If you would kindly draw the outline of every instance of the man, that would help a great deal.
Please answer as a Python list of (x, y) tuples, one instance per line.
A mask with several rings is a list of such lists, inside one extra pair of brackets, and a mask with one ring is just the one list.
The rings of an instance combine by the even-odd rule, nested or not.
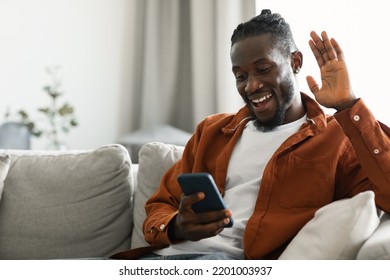
[[(324, 32), (319, 36), (312, 31), (309, 44), (321, 71), (322, 86), (318, 85), (312, 77), (307, 77), (308, 84), (317, 102), (298, 90), (297, 76), (302, 66), (303, 56), (296, 46), (288, 24), (279, 14), (273, 14), (268, 10), (263, 10), (259, 16), (239, 25), (232, 35), (231, 55), (232, 67), (238, 91), (247, 105), (235, 114), (219, 114), (208, 117), (198, 125), (195, 133), (186, 146), (183, 156), (163, 177), (159, 188), (146, 204), (147, 217), (144, 224), (145, 239), (153, 246), (143, 249), (137, 249), (137, 253), (154, 252), (144, 258), (204, 259), (276, 259), (302, 227), (313, 217), (316, 210), (336, 200), (351, 197), (365, 190), (373, 190), (376, 194), (376, 205), (384, 211), (390, 211), (390, 182), (389, 139), (382, 128), (362, 101), (356, 98), (351, 88), (343, 53), (338, 43)], [(182, 195), (177, 180), (179, 173), (208, 172), (213, 176), (229, 209), (198, 214), (192, 212), (191, 205), (205, 197), (203, 193), (186, 196)], [(334, 116), (326, 116), (318, 104), (338, 110)], [(235, 222), (232, 228), (223, 227), (232, 215)]]

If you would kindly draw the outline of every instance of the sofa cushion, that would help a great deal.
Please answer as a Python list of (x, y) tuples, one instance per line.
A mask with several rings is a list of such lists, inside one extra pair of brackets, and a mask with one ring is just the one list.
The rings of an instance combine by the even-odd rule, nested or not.
[(6, 179), (8, 172), (9, 168), (10, 160), (8, 155), (1, 155), (0, 158), (0, 201), (1, 203), (2, 191), (3, 193), (4, 180)]
[(130, 245), (131, 223), (130, 182), (130, 160), (127, 150), (121, 145), (109, 145), (95, 150), (81, 151), (0, 151), (0, 155), (6, 153), (10, 155), (11, 160), (10, 169), (4, 185), (3, 197), (0, 206), (0, 259), (54, 259), (107, 257), (116, 252), (128, 249)]
[(132, 235), (131, 247), (136, 248), (146, 246), (149, 244), (144, 240), (144, 237), (142, 229), (143, 223), (146, 217), (144, 206), (149, 197), (155, 192), (159, 185), (162, 176), (173, 164), (181, 158), (184, 148), (185, 147), (155, 142), (144, 144), (139, 152), (139, 163), (137, 181), (137, 189), (134, 196), (134, 227)]
[(390, 214), (384, 213), (380, 220), (380, 224), (373, 234), (370, 237), (363, 245), (360, 250), (357, 256), (357, 259), (364, 260), (390, 260), (390, 238), (389, 234), (390, 230)]
[(374, 193), (370, 190), (357, 195), (353, 198), (336, 201), (317, 210), (313, 219), (308, 222), (295, 237), (280, 257), (280, 259), (328, 259), (332, 260), (341, 259), (355, 259), (359, 250), (363, 244), (375, 230), (378, 226), (379, 220), (374, 200)]

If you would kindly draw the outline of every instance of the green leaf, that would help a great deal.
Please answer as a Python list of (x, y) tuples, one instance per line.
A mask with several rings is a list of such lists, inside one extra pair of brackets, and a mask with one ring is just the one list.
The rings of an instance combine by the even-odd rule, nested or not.
[(48, 86), (44, 86), (46, 87), (43, 87), (44, 92), (45, 91), (54, 99), (61, 95), (62, 93), (55, 89), (55, 87)]
[(38, 111), (46, 114), (51, 110), (47, 107), (43, 108), (39, 108)]
[(43, 90), (49, 93), (51, 91), (51, 87), (50, 86), (46, 86), (42, 88), (44, 89)]
[(74, 127), (78, 126), (78, 124), (77, 120), (73, 119), (70, 121), (70, 125)]
[(30, 132), (34, 130), (33, 129), (35, 128), (35, 126), (34, 122), (29, 122), (27, 123), (26, 124), (26, 125)]
[(23, 110), (20, 110), (18, 113), (22, 119), (23, 120), (29, 119), (28, 118), (29, 116), (27, 112)]
[(39, 138), (42, 134), (42, 131), (33, 131), (30, 133), (34, 136)]
[(61, 93), (57, 91), (53, 91), (49, 93), (52, 98), (54, 99), (61, 95), (63, 93)]
[(73, 113), (74, 111), (73, 107), (66, 103), (58, 110), (58, 111), (61, 116), (63, 116), (68, 115)]

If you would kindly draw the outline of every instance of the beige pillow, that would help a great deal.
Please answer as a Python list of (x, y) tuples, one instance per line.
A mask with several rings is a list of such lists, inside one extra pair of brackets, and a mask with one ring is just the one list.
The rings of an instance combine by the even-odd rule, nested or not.
[(357, 259), (364, 260), (390, 260), (390, 234), (389, 236), (390, 228), (390, 214), (384, 213), (380, 220), (380, 224), (373, 234), (370, 237), (363, 245), (360, 250), (357, 256)]
[(148, 198), (155, 192), (159, 185), (162, 176), (173, 164), (181, 158), (184, 148), (184, 147), (157, 142), (153, 142), (144, 145), (140, 150), (139, 155), (139, 163), (137, 181), (137, 188), (135, 192), (134, 205), (134, 227), (132, 235), (131, 247), (136, 248), (149, 245), (144, 239), (144, 237), (142, 229), (143, 223), (146, 217), (144, 206)]
[(315, 214), (314, 218), (305, 225), (292, 241), (280, 257), (280, 259), (317, 260), (356, 259), (359, 250), (363, 244), (375, 230), (378, 226), (379, 220), (374, 200), (374, 193), (371, 191), (366, 191), (355, 196), (355, 197), (334, 202), (318, 210)]
[(7, 176), (9, 168), (10, 160), (8, 155), (1, 155), (0, 158), (0, 202), (1, 200), (4, 184), (4, 182)]
[(132, 220), (130, 198), (130, 160), (127, 150), (121, 145), (110, 145), (95, 150), (81, 151), (50, 152), (26, 151), (7, 151), (11, 158), (11, 166), (4, 187), (3, 197), (0, 206), (0, 259), (58, 259), (107, 257), (116, 252), (130, 249), (130, 236), (132, 228)]

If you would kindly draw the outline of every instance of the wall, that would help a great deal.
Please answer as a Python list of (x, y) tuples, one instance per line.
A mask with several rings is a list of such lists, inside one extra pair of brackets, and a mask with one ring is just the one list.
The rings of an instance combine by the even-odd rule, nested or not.
[[(45, 71), (46, 67), (57, 65), (61, 67), (62, 88), (65, 94), (58, 100), (74, 105), (80, 125), (63, 137), (71, 149), (88, 149), (115, 142), (118, 137), (129, 130), (130, 121), (126, 112), (131, 99), (131, 86), (128, 78), (131, 74), (132, 20), (136, 11), (134, 1), (127, 0), (0, 0), (0, 32), (1, 36), (0, 53), (0, 122), (7, 108), (15, 112), (22, 108), (34, 113), (38, 107), (47, 106), (49, 99), (41, 88), (51, 81)], [(46, 142), (42, 139), (33, 139), (33, 149), (45, 148)]]
[[(0, 53), (0, 123), (7, 108), (16, 111), (23, 108), (33, 112), (39, 107), (46, 106), (49, 100), (41, 88), (50, 81), (44, 68), (60, 64), (64, 95), (60, 100), (66, 101), (75, 106), (80, 126), (64, 137), (70, 148), (78, 149), (91, 148), (114, 142), (133, 128), (129, 113), (132, 97), (132, 83), (134, 58), (131, 54), (134, 46), (135, 16), (137, 9), (134, 0), (0, 0), (0, 32), (1, 36)], [(389, 56), (386, 55), (388, 46), (387, 29), (387, 9), (380, 0), (372, 0), (369, 7), (362, 1), (349, 1), (329, 0), (327, 5), (318, 6), (316, 1), (291, 2), (290, 0), (258, 0), (258, 8), (270, 8), (281, 13), (291, 24), (295, 32), (297, 44), (304, 54), (304, 65), (300, 75), (302, 90), (308, 92), (305, 76), (309, 74), (319, 77), (319, 72), (307, 43), (310, 30), (322, 31), (326, 30), (339, 41), (344, 50), (351, 74), (355, 94), (365, 100), (379, 119), (390, 125), (390, 116), (387, 112), (388, 89), (385, 85), (388, 75)], [(42, 139), (33, 139), (33, 149), (45, 148), (46, 142)]]
[(388, 34), (388, 9), (385, 1), (377, 0), (365, 1), (357, 0), (329, 0), (323, 3), (316, 1), (303, 0), (299, 1), (281, 0), (256, 0), (258, 13), (264, 8), (269, 8), (274, 12), (278, 12), (291, 24), (298, 48), (302, 51), (304, 56), (302, 69), (299, 75), (302, 91), (310, 93), (305, 80), (307, 75), (312, 75), (320, 84), (320, 75), (318, 67), (308, 44), (310, 31), (314, 30), (318, 33), (324, 30), (328, 32), (329, 36), (335, 38), (343, 50), (349, 70), (353, 89), (356, 96), (363, 99), (377, 118), (390, 126), (390, 115), (388, 111), (388, 102), (389, 90), (385, 84), (389, 74), (390, 55), (387, 55), (390, 41)]

